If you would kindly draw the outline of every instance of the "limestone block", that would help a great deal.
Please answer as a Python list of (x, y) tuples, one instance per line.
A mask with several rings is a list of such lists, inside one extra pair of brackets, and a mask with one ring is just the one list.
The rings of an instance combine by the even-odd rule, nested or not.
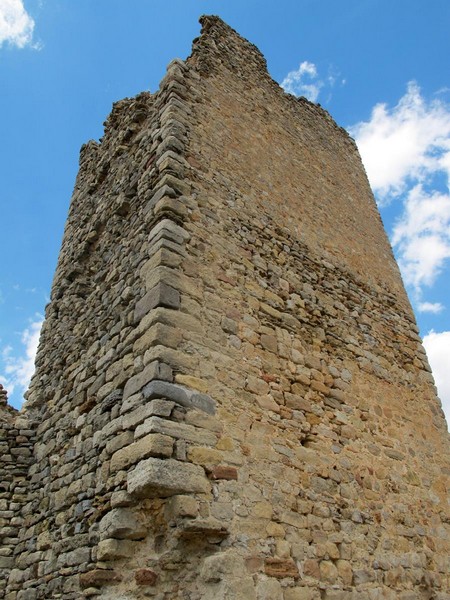
[(210, 490), (210, 483), (206, 477), (203, 469), (199, 466), (170, 459), (163, 460), (156, 458), (150, 458), (140, 462), (132, 472), (127, 475), (127, 489), (129, 493), (138, 498), (167, 497), (174, 495), (194, 493), (208, 493)]
[(172, 309), (180, 309), (180, 292), (174, 288), (162, 282), (160, 282), (145, 294), (145, 296), (137, 302), (134, 314), (135, 321), (137, 322), (141, 320), (143, 316), (156, 307), (161, 306)]
[(105, 539), (99, 542), (97, 549), (97, 561), (106, 561), (129, 557), (135, 552), (136, 546), (135, 542), (125, 539), (117, 539), (112, 538), (108, 539)]
[[(154, 212), (157, 217), (159, 214), (170, 213), (174, 214), (184, 219), (187, 216), (188, 212), (187, 208), (185, 204), (182, 200), (184, 197), (182, 196), (178, 198), (172, 198), (165, 196), (155, 204), (154, 208)], [(162, 262), (159, 264), (167, 264)]]
[(179, 496), (174, 496), (167, 501), (165, 507), (165, 515), (168, 520), (176, 519), (186, 517), (195, 518), (198, 514), (199, 507), (197, 501), (194, 497), (185, 495), (177, 495)]
[[(149, 270), (162, 266), (168, 267), (172, 269), (178, 269), (182, 263), (185, 252), (182, 247), (171, 241), (164, 238), (161, 238), (157, 243), (152, 246), (150, 259), (146, 263), (146, 269)], [(159, 207), (162, 210), (176, 210), (176, 205), (181, 203), (178, 199), (165, 197), (160, 200), (155, 208), (155, 213)]]
[(155, 323), (137, 339), (133, 346), (133, 352), (137, 354), (141, 354), (151, 347), (161, 345), (175, 349), (180, 345), (182, 338), (182, 332), (179, 328), (172, 327), (159, 323)]
[(153, 361), (147, 365), (142, 371), (128, 380), (125, 386), (123, 394), (123, 401), (139, 391), (152, 380), (155, 379), (166, 381), (172, 381), (172, 370), (170, 366), (157, 361)]
[[(191, 409), (186, 412), (185, 418), (185, 422), (194, 426), (210, 430), (218, 433), (222, 432), (223, 428), (223, 424), (217, 417), (195, 409)], [(231, 448), (220, 448), (223, 449), (228, 450)]]
[(214, 449), (206, 447), (191, 446), (188, 451), (187, 456), (189, 461), (195, 464), (208, 465), (216, 465), (223, 461), (222, 453)]
[(117, 451), (111, 458), (111, 462), (110, 467), (112, 472), (126, 469), (131, 465), (150, 456), (159, 457), (172, 457), (174, 441), (171, 437), (156, 433), (152, 433)]
[(173, 368), (187, 370), (194, 370), (198, 364), (199, 360), (198, 357), (186, 353), (182, 351), (173, 349), (163, 345), (159, 345), (146, 350), (143, 361), (145, 365), (155, 360), (161, 361), (167, 363)]
[(321, 596), (319, 591), (306, 587), (297, 587), (293, 588), (287, 588), (284, 593), (284, 600), (320, 600)]
[(257, 584), (256, 590), (257, 600), (283, 600), (283, 590), (279, 582), (275, 579), (264, 579)]
[(83, 589), (93, 587), (101, 587), (105, 585), (109, 585), (113, 583), (117, 583), (121, 581), (122, 577), (117, 571), (111, 570), (96, 569), (91, 571), (81, 574), (79, 578), (80, 587)]
[(135, 435), (136, 440), (149, 433), (160, 433), (168, 436), (187, 441), (200, 445), (210, 446), (214, 446), (217, 440), (217, 436), (213, 433), (206, 430), (202, 430), (186, 424), (171, 421), (154, 416), (147, 419), (140, 425), (136, 428)]
[(181, 330), (185, 335), (189, 332), (194, 332), (198, 334), (202, 334), (203, 330), (201, 322), (198, 318), (184, 312), (162, 306), (158, 306), (149, 312), (142, 320), (138, 327), (139, 334), (144, 333), (150, 328), (157, 323), (161, 324)]
[(175, 377), (175, 383), (185, 386), (189, 388), (194, 389), (205, 394), (208, 390), (208, 386), (207, 382), (197, 377), (195, 377), (178, 373)]
[(198, 285), (198, 281), (192, 278), (187, 276), (182, 272), (163, 266), (155, 267), (150, 262), (141, 267), (140, 274), (145, 284), (147, 289), (151, 289), (160, 282), (163, 282), (172, 287), (179, 290), (182, 294), (184, 293), (198, 300), (202, 300), (202, 292)]
[(333, 562), (326, 560), (320, 562), (320, 567), (319, 565), (320, 572), (320, 576), (321, 580), (331, 584), (335, 583), (338, 576), (338, 571), (336, 567)]
[[(159, 236), (166, 237), (170, 239), (173, 237), (181, 238), (184, 241), (190, 238), (190, 234), (182, 227), (178, 225), (170, 219), (162, 219), (151, 230), (149, 235), (148, 242), (151, 243)], [(179, 180), (169, 175), (163, 177), (168, 181), (175, 182), (175, 180), (178, 185)]]
[(100, 522), (99, 527), (100, 539), (114, 538), (121, 539), (141, 539), (145, 537), (147, 530), (138, 519), (133, 511), (127, 508), (115, 508), (105, 515)]
[(175, 403), (165, 399), (154, 399), (149, 402), (144, 403), (134, 410), (125, 415), (124, 415), (122, 424), (124, 429), (133, 429), (147, 418), (151, 416), (170, 417), (170, 416), (175, 405)]
[(112, 493), (110, 503), (111, 501), (111, 507), (114, 508), (124, 507), (128, 507), (133, 505), (135, 501), (134, 500), (127, 491), (123, 490), (119, 490)]
[(178, 530), (181, 536), (186, 537), (201, 536), (226, 537), (229, 533), (228, 529), (222, 521), (210, 516), (206, 518), (197, 518), (184, 521), (178, 525)]
[(229, 551), (219, 553), (206, 557), (201, 568), (200, 577), (206, 582), (218, 582), (230, 575), (237, 578), (244, 576), (245, 572), (245, 565), (243, 559), (232, 550), (227, 550)]

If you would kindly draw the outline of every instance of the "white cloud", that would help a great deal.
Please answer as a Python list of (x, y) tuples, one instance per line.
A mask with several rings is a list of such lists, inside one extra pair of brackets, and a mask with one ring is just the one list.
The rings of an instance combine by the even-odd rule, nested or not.
[(23, 4), (22, 0), (0, 0), (0, 47), (5, 43), (22, 48), (28, 45), (32, 45), (33, 34), (35, 23), (31, 16), (27, 13)]
[(23, 394), (27, 389), (35, 368), (34, 364), (36, 355), (43, 318), (40, 315), (36, 315), (40, 318), (31, 322), (29, 326), (21, 333), (21, 341), (23, 348), (21, 356), (13, 356), (13, 350), (11, 346), (7, 346), (2, 350), (1, 355), (2, 361), (4, 365), (3, 373), (0, 374), (0, 382), (7, 390), (10, 396), (18, 389)]
[(446, 331), (438, 333), (432, 331), (424, 337), (423, 341), (433, 373), (440, 398), (442, 402), (444, 413), (446, 414), (447, 424), (450, 425), (450, 371), (449, 367), (450, 361), (450, 331)]
[(428, 182), (433, 175), (443, 171), (448, 177), (450, 173), (450, 109), (444, 102), (437, 100), (427, 103), (423, 98), (416, 82), (409, 82), (406, 93), (394, 108), (390, 109), (383, 103), (375, 105), (369, 122), (361, 122), (349, 128), (358, 145), (372, 187), (379, 200), (385, 202), (401, 194), (412, 184)]
[(316, 102), (320, 91), (324, 84), (318, 77), (316, 65), (307, 61), (303, 61), (297, 70), (289, 72), (280, 85), (287, 92), (297, 96), (304, 96), (312, 102)]
[(445, 266), (445, 262), (450, 256), (450, 195), (437, 192), (426, 192), (420, 183), (408, 192), (404, 201), (403, 212), (393, 229), (392, 236), (392, 243), (399, 253), (399, 262), (406, 284), (412, 286), (419, 295), (422, 287), (433, 285)]
[(450, 197), (448, 187), (450, 176), (450, 107), (441, 100), (426, 101), (422, 96), (420, 89), (415, 82), (410, 82), (405, 94), (392, 109), (382, 103), (375, 106), (369, 121), (359, 123), (349, 128), (357, 143), (372, 187), (381, 207), (394, 200), (402, 204), (402, 211), (394, 226), (391, 238), (406, 285), (412, 288), (419, 310), (436, 313), (443, 309), (442, 305), (421, 301), (424, 286), (433, 286), (444, 269), (450, 256)]
[(444, 306), (440, 303), (439, 303), (422, 302), (418, 304), (418, 310), (421, 312), (427, 312), (437, 314), (441, 312), (444, 308)]
[(317, 68), (315, 64), (307, 61), (303, 61), (297, 70), (290, 71), (281, 83), (281, 87), (287, 92), (296, 96), (304, 96), (309, 100), (316, 103), (320, 93), (328, 92), (324, 102), (329, 102), (331, 98), (331, 90), (336, 85), (345, 85), (346, 81), (340, 78), (340, 75), (331, 64), (328, 68), (328, 75), (320, 78)]

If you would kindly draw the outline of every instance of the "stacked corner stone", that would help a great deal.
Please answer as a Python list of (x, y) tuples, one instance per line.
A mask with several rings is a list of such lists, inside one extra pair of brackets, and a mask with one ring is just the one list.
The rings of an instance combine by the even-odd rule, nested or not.
[(157, 92), (115, 103), (100, 143), (90, 142), (82, 148), (78, 174), (26, 406), (18, 415), (8, 408), (0, 388), (1, 504), (0, 598), (7, 600), (88, 599), (130, 600), (151, 597), (161, 600), (389, 600), (450, 599), (449, 435), (413, 316), (354, 142), (320, 107), (285, 94), (269, 76), (259, 51), (216, 17), (202, 17), (202, 33), (187, 61), (173, 60)]

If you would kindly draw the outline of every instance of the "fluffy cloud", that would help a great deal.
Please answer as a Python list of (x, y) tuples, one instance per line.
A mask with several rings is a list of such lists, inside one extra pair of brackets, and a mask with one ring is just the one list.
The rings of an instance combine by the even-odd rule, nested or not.
[(0, 47), (5, 43), (22, 48), (32, 44), (33, 33), (35, 24), (34, 21), (26, 11), (24, 6), (22, 0), (0, 0)]
[(399, 262), (406, 284), (412, 286), (419, 295), (423, 286), (430, 286), (434, 284), (438, 276), (442, 271), (448, 258), (450, 258), (450, 195), (437, 192), (426, 192), (420, 183), (408, 192), (404, 201), (403, 212), (393, 229), (392, 236), (392, 242), (399, 254)]
[(34, 363), (39, 340), (40, 332), (44, 318), (40, 317), (31, 323), (22, 333), (21, 340), (23, 351), (20, 356), (14, 356), (12, 348), (8, 346), (4, 348), (1, 354), (1, 358), (4, 365), (2, 374), (0, 374), (0, 382), (7, 390), (11, 397), (18, 390), (22, 395), (27, 389), (35, 368)]
[(393, 108), (388, 108), (386, 104), (379, 104), (374, 107), (369, 121), (359, 123), (349, 128), (358, 145), (370, 182), (381, 207), (393, 201), (401, 203), (401, 213), (394, 226), (391, 238), (406, 285), (411, 287), (419, 310), (438, 313), (443, 308), (439, 303), (421, 302), (424, 287), (433, 285), (448, 263), (450, 256), (450, 198), (448, 187), (450, 176), (450, 107), (440, 100), (426, 101), (422, 96), (418, 84), (410, 81), (405, 94)]
[(418, 305), (418, 310), (421, 312), (425, 312), (437, 314), (441, 312), (444, 308), (444, 306), (440, 303), (420, 302)]
[(406, 93), (394, 108), (390, 109), (383, 103), (375, 105), (369, 122), (361, 122), (349, 128), (358, 145), (372, 187), (379, 200), (386, 202), (406, 191), (412, 184), (428, 182), (438, 172), (444, 172), (448, 177), (450, 173), (450, 110), (442, 101), (436, 100), (427, 103), (423, 98), (416, 82), (409, 82)]
[(281, 87), (287, 92), (297, 96), (304, 96), (311, 101), (316, 103), (320, 91), (324, 84), (318, 77), (317, 69), (315, 65), (307, 61), (305, 61), (300, 64), (298, 69), (293, 71), (289, 72), (282, 82)]
[(432, 331), (424, 337), (423, 341), (433, 373), (445, 414), (446, 414), (447, 422), (450, 426), (450, 380), (449, 373), (450, 341), (450, 331), (446, 331), (438, 333)]

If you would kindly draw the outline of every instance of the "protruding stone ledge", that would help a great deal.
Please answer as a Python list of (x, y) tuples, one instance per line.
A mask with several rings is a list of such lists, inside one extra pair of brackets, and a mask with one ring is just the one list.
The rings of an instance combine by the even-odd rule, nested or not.
[(133, 471), (128, 474), (127, 481), (127, 489), (130, 494), (137, 498), (169, 497), (175, 495), (195, 493), (208, 493), (210, 490), (210, 484), (204, 472), (203, 468), (199, 466), (170, 459), (163, 460), (155, 458), (150, 458), (139, 463)]
[(182, 386), (164, 381), (154, 380), (144, 387), (143, 392), (145, 399), (151, 399), (164, 397), (176, 403), (189, 408), (196, 408), (214, 416), (216, 409), (216, 403), (209, 395), (190, 390)]
[(213, 517), (206, 517), (208, 518), (186, 519), (178, 523), (179, 534), (183, 537), (204, 536), (225, 537), (229, 535), (228, 528), (224, 526), (224, 523)]

